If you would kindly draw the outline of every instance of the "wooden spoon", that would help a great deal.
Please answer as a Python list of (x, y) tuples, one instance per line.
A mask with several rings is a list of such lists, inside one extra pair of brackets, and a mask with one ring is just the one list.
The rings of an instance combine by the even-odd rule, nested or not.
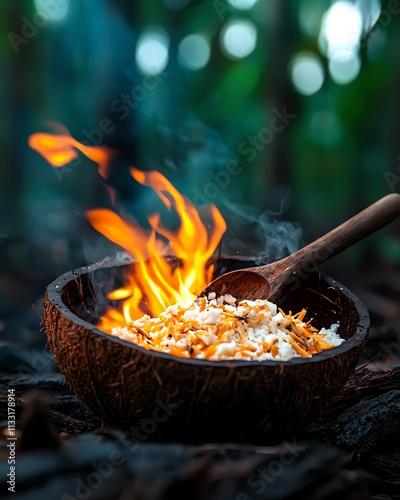
[(283, 288), (289, 285), (299, 286), (301, 279), (305, 279), (316, 267), (329, 259), (392, 221), (400, 215), (400, 194), (391, 194), (384, 197), (347, 221), (312, 243), (285, 258), (271, 264), (229, 272), (215, 279), (202, 291), (201, 296), (214, 292), (218, 295), (230, 294), (238, 300), (247, 300), (266, 299), (273, 301), (277, 298)]

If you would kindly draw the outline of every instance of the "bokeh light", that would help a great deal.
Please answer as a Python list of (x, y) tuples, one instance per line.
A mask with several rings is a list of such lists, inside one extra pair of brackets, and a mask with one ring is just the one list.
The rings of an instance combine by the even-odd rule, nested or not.
[(369, 32), (373, 27), (376, 23), (380, 17), (382, 8), (380, 0), (358, 0), (357, 5), (360, 9), (363, 17), (364, 23), (364, 32)]
[(51, 21), (58, 21), (63, 19), (66, 15), (68, 11), (69, 7), (70, 0), (64, 0), (61, 3), (56, 1), (42, 0), (34, 0), (34, 5), (37, 13), (45, 19)]
[(320, 47), (327, 57), (332, 57), (338, 51), (344, 48), (348, 49), (353, 48), (354, 51), (358, 46), (362, 32), (363, 23), (360, 11), (355, 4), (348, 1), (338, 1), (331, 6), (325, 14), (323, 18), (320, 37)]
[(136, 61), (139, 69), (143, 74), (155, 75), (161, 73), (167, 66), (169, 58), (168, 54), (169, 44), (169, 39), (167, 34), (162, 29), (152, 28), (143, 33), (138, 39), (136, 51)]
[(178, 50), (178, 60), (181, 65), (193, 71), (201, 69), (208, 63), (210, 56), (210, 52), (211, 52), (209, 39), (205, 36), (200, 34), (191, 34), (184, 38), (179, 45)]
[(361, 66), (361, 60), (359, 55), (352, 50), (347, 50), (343, 49), (331, 57), (329, 64), (329, 69), (332, 79), (337, 83), (343, 85), (349, 83), (354, 80), (357, 76), (360, 70)]
[(254, 51), (257, 43), (257, 30), (254, 23), (245, 19), (234, 19), (227, 22), (221, 32), (221, 47), (224, 53), (229, 57), (233, 59), (239, 59), (247, 56)]
[(308, 96), (318, 92), (322, 86), (324, 81), (324, 70), (321, 62), (317, 56), (311, 53), (304, 52), (296, 55), (291, 64), (291, 77), (294, 85), (297, 90), (304, 95)]
[(321, 50), (329, 59), (329, 72), (333, 80), (337, 83), (343, 85), (347, 84), (354, 80), (359, 74), (361, 67), (361, 60), (359, 52), (364, 40), (364, 36), (370, 31), (379, 18), (381, 7), (379, 0), (359, 0), (355, 3), (340, 0), (335, 3), (328, 9), (323, 18), (319, 40), (319, 45)]
[(252, 8), (258, 0), (228, 0), (229, 4), (234, 7), (238, 9), (244, 10), (248, 10)]

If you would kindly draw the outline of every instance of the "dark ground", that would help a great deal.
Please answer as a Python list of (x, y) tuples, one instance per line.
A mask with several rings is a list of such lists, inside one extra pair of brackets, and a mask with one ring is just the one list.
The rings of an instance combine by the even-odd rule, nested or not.
[[(15, 390), (17, 424), (16, 475), (16, 493), (4, 492), (1, 497), (29, 500), (44, 499), (162, 499), (183, 498), (202, 499), (322, 499), (329, 498), (358, 499), (371, 498), (379, 500), (400, 498), (400, 269), (395, 266), (379, 262), (351, 273), (345, 271), (334, 276), (358, 295), (369, 309), (371, 316), (371, 328), (366, 352), (358, 368), (339, 396), (329, 406), (323, 416), (293, 439), (274, 447), (228, 444), (206, 444), (199, 446), (175, 444), (160, 444), (129, 438), (117, 429), (104, 429), (97, 418), (79, 404), (53, 363), (38, 316), (42, 314), (41, 297), (36, 294), (33, 307), (15, 307), (15, 297), (19, 294), (23, 277), (4, 273), (4, 283), (10, 291), (3, 296), (0, 351), (1, 445), (0, 477), (3, 489), (10, 469), (7, 435), (7, 391), (11, 388)], [(34, 276), (26, 283), (24, 301), (46, 280), (46, 276)]]

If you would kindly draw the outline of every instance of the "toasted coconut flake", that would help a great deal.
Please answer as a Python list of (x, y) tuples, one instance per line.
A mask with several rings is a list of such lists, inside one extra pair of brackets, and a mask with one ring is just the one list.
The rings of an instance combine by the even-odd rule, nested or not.
[(205, 359), (215, 361), (230, 359), (255, 360), (260, 361), (273, 359), (286, 361), (296, 357), (308, 357), (341, 344), (344, 340), (337, 334), (338, 324), (333, 325), (328, 329), (323, 328), (319, 331), (311, 325), (310, 321), (305, 322), (306, 310), (302, 310), (296, 314), (286, 313), (267, 300), (241, 301), (237, 304), (235, 299), (230, 295), (216, 297), (211, 294), (207, 297), (198, 298), (188, 309), (177, 305), (170, 306), (155, 319), (146, 315), (126, 326), (112, 329), (112, 335), (117, 336), (146, 348), (165, 352), (178, 357)]

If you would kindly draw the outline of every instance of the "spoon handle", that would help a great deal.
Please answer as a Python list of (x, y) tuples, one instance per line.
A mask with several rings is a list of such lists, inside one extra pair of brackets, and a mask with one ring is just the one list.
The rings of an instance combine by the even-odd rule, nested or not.
[(305, 270), (310, 271), (329, 259), (392, 221), (400, 215), (400, 194), (391, 194), (384, 197), (353, 217), (320, 238), (293, 254), (283, 259), (282, 264), (285, 263), (286, 270), (294, 273), (300, 270)]

